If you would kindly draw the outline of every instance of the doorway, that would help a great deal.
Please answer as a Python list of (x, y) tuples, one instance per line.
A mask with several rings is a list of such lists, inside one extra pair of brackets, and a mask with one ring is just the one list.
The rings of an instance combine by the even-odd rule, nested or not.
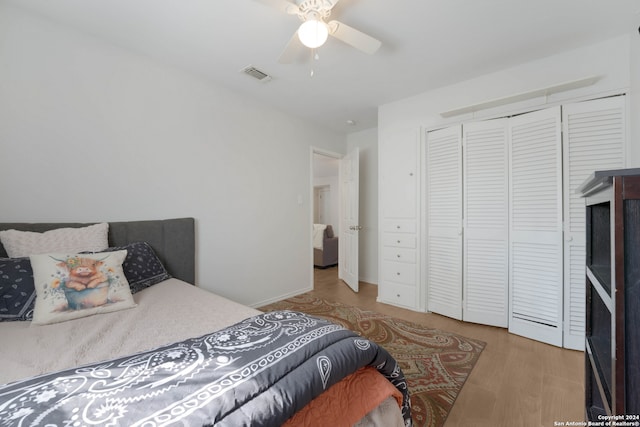
[[(340, 232), (339, 225), (340, 201), (339, 168), (341, 155), (336, 153), (321, 152), (314, 150), (312, 154), (313, 222), (313, 259), (312, 264), (314, 289), (319, 277), (335, 276), (335, 280), (338, 281), (338, 237)], [(336, 236), (330, 239), (325, 239), (325, 233)], [(322, 247), (326, 244), (327, 248)]]
[[(317, 268), (325, 268), (337, 265), (337, 277), (356, 292), (358, 291), (358, 235), (361, 228), (358, 224), (359, 186), (359, 151), (357, 147), (345, 155), (311, 148), (311, 186), (313, 191), (312, 222), (311, 226), (313, 230), (313, 256), (312, 281), (315, 287), (315, 272)], [(328, 250), (324, 250), (323, 246), (326, 241)]]

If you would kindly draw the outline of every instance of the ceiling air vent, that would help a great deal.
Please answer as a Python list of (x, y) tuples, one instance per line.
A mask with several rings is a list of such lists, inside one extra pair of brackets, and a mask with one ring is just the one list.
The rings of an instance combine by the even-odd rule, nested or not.
[(271, 76), (264, 72), (258, 69), (253, 66), (248, 66), (243, 69), (240, 71), (262, 82), (267, 82), (271, 80)]

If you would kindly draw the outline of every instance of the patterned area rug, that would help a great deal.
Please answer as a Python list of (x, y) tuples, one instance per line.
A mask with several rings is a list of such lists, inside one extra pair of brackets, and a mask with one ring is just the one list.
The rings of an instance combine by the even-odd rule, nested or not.
[(372, 311), (367, 311), (340, 303), (327, 301), (304, 294), (262, 307), (261, 311), (285, 310), (295, 310), (331, 320), (357, 332), (387, 349), (398, 361), (407, 380), (411, 397), (413, 419), (415, 427), (439, 427), (443, 425), (457, 396), (485, 346), (484, 342), (467, 338), (451, 333), (395, 318)]

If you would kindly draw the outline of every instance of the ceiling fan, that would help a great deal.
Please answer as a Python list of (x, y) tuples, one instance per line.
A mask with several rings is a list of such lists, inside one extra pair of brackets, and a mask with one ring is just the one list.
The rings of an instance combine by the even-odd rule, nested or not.
[(329, 35), (336, 38), (367, 54), (373, 54), (382, 46), (380, 41), (356, 29), (336, 20), (326, 21), (329, 17), (333, 8), (340, 0), (303, 0), (296, 3), (286, 0), (255, 0), (261, 3), (274, 7), (288, 14), (296, 16), (303, 22), (289, 41), (279, 58), (280, 63), (291, 63), (303, 46), (313, 49), (323, 46)]

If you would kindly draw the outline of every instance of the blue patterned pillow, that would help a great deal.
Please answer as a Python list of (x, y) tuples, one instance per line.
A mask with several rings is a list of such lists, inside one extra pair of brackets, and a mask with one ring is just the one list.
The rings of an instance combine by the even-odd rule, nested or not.
[(122, 250), (127, 250), (127, 255), (122, 265), (124, 273), (129, 284), (132, 295), (146, 288), (165, 280), (171, 278), (164, 266), (151, 247), (147, 242), (136, 242), (120, 247), (112, 247), (100, 252), (104, 252)]
[(0, 258), (0, 321), (23, 321), (32, 320), (36, 293), (34, 283), (32, 267), (29, 258)]

